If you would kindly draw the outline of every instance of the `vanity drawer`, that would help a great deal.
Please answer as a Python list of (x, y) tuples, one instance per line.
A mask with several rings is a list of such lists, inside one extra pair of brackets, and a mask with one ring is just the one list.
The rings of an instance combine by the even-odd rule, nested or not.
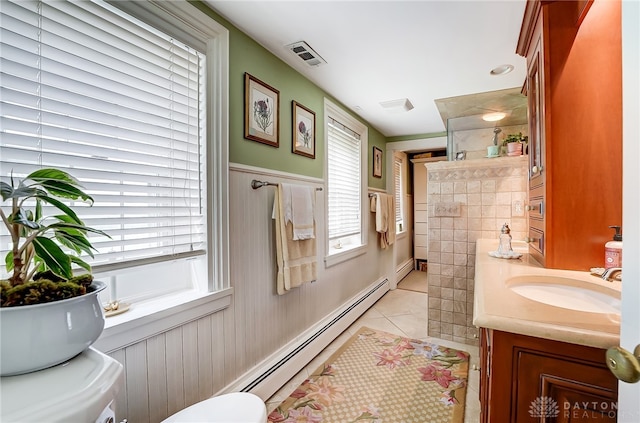
[(527, 205), (526, 209), (530, 218), (537, 219), (543, 219), (544, 215), (544, 198), (532, 198)]
[(534, 227), (529, 227), (529, 234), (527, 240), (526, 240), (530, 247), (531, 247), (539, 253), (544, 255), (544, 232)]

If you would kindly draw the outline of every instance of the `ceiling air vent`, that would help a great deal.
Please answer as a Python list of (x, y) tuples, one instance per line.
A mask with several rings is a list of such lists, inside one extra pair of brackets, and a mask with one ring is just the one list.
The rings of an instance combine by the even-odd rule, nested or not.
[(326, 63), (326, 61), (317, 53), (304, 41), (300, 41), (284, 46), (287, 48), (293, 53), (301, 59), (309, 66), (315, 67)]

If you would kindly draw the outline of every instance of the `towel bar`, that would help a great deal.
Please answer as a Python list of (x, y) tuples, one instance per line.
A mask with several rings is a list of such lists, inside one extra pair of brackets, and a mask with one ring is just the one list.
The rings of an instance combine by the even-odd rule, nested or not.
[[(265, 186), (276, 186), (279, 184), (266, 181), (259, 181), (255, 179), (251, 181), (251, 186), (253, 189), (257, 189), (262, 187)], [(322, 191), (322, 187), (315, 187), (316, 191)]]

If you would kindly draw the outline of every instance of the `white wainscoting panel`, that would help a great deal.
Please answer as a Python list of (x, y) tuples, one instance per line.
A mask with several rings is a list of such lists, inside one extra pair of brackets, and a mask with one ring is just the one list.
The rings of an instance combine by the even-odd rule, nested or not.
[(137, 422), (145, 422), (149, 421), (149, 415), (148, 372), (146, 354), (147, 342), (141, 342), (126, 348), (125, 353), (125, 361), (126, 365), (125, 380), (129, 397), (126, 417), (128, 421)]
[(169, 369), (167, 363), (166, 334), (162, 334), (153, 337), (147, 340), (147, 366), (149, 370), (147, 377), (148, 377), (149, 416), (151, 421), (161, 421), (165, 416), (169, 415), (168, 408), (168, 387), (166, 383)]
[(166, 351), (167, 387), (167, 415), (171, 415), (185, 408), (186, 406), (184, 395), (183, 361), (182, 344), (182, 331), (180, 327), (167, 332), (165, 335)]
[(219, 311), (110, 353), (109, 355), (123, 364), (125, 371), (125, 385), (116, 398), (116, 420), (120, 421), (126, 418), (129, 422), (156, 423), (192, 404), (212, 396), (229, 382), (225, 379), (224, 348), (223, 336), (225, 311)]
[[(230, 273), (234, 296), (236, 333), (241, 335), (236, 338), (235, 350), (238, 369), (250, 369), (301, 334), (379, 278), (394, 275), (392, 250), (381, 250), (378, 246), (377, 235), (369, 218), (369, 244), (364, 255), (328, 268), (324, 267), (325, 241), (325, 187), (318, 179), (231, 165), (230, 176)], [(324, 189), (316, 192), (316, 228), (318, 271), (318, 278), (316, 282), (306, 284), (283, 295), (277, 295), (275, 284), (276, 270), (272, 212), (275, 187), (267, 186), (253, 190), (250, 185), (253, 179), (278, 183), (285, 182), (302, 184)]]

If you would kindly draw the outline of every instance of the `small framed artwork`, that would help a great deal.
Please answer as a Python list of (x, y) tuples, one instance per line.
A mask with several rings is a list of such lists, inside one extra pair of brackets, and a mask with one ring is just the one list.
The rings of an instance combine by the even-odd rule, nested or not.
[(315, 132), (316, 128), (315, 121), (315, 113), (309, 109), (300, 104), (292, 100), (293, 126), (292, 152), (304, 156), (315, 159)]
[(381, 178), (382, 176), (382, 169), (383, 165), (382, 154), (382, 150), (377, 147), (373, 146), (373, 176), (376, 177)]
[(269, 145), (275, 147), (279, 147), (279, 91), (245, 72), (245, 105), (244, 137), (248, 139)]

